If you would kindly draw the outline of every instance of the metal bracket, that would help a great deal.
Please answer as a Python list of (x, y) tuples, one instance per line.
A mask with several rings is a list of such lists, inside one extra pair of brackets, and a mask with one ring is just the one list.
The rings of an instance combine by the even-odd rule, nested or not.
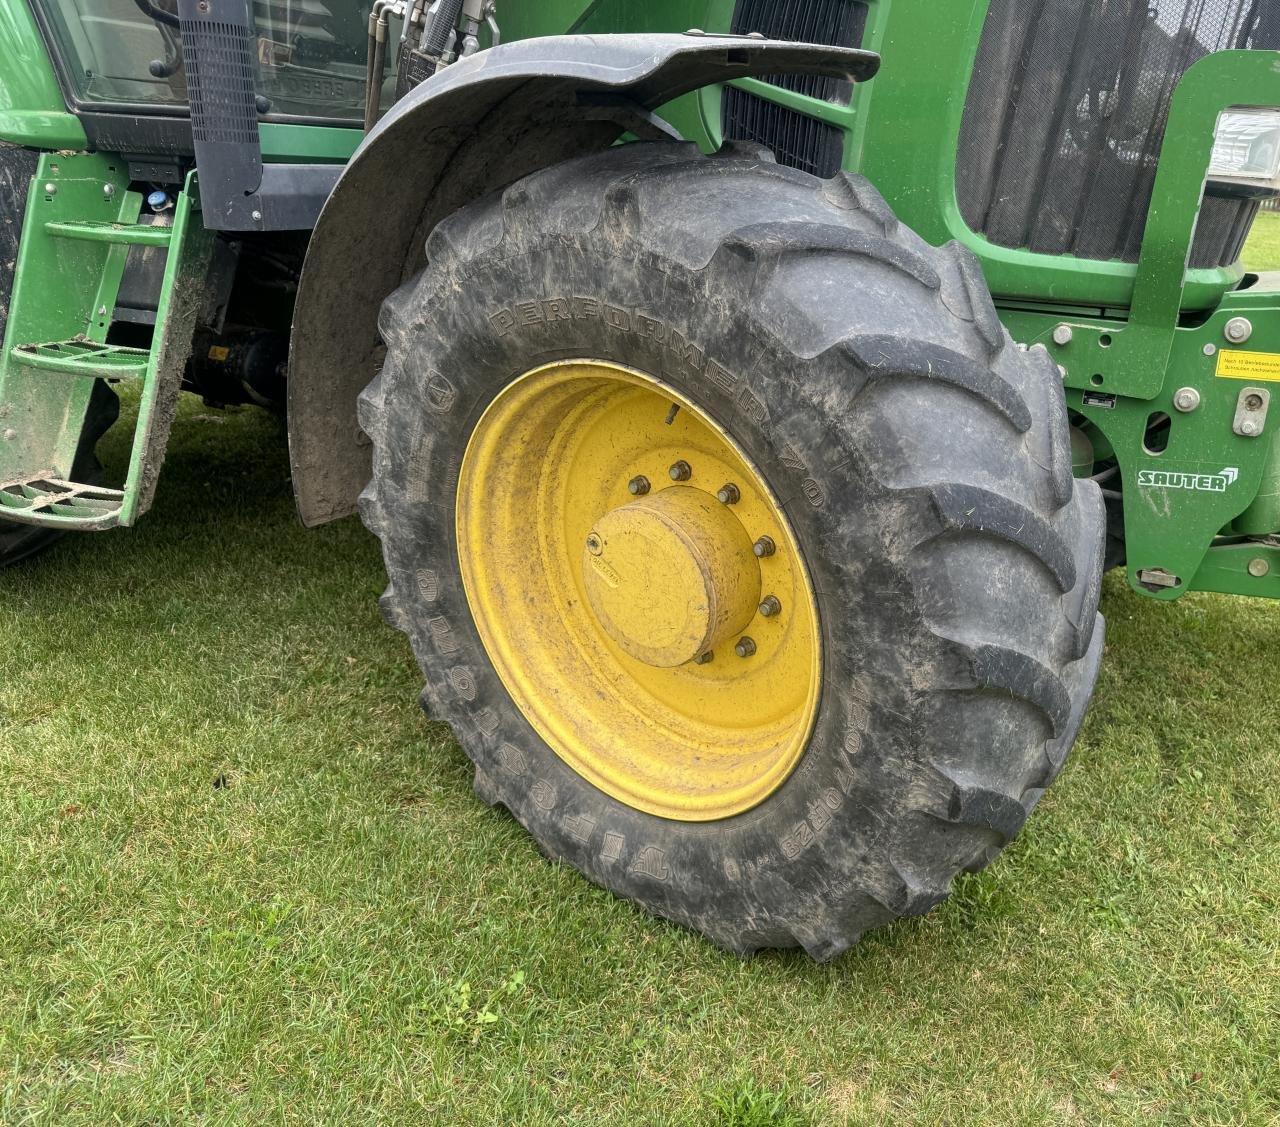
[(1246, 386), (1239, 392), (1232, 428), (1235, 434), (1250, 438), (1258, 438), (1264, 430), (1271, 392), (1264, 388), (1252, 386)]

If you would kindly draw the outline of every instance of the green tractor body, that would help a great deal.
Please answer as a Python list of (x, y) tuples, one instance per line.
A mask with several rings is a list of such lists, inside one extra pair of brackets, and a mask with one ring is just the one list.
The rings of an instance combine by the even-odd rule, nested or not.
[[(483, 276), (485, 215), (457, 224), (450, 217), (502, 192), (504, 229), (566, 242), (547, 177), (579, 160), (587, 177), (612, 150), (693, 142), (706, 154), (738, 141), (772, 150), (780, 176), (823, 185), (813, 203), (780, 195), (776, 214), (751, 221), (748, 259), (792, 262), (801, 225), (811, 252), (896, 262), (956, 324), (948, 349), (884, 361), (974, 395), (973, 357), (1001, 371), (1004, 343), (1051, 376), (1046, 455), (1015, 399), (1021, 377), (1007, 374), (981, 392), (1011, 419), (1033, 467), (1068, 452), (1079, 495), (1105, 502), (1107, 565), (1125, 564), (1132, 587), (1148, 597), (1173, 600), (1193, 590), (1280, 597), (1280, 421), (1267, 418), (1280, 376), (1280, 291), (1241, 267), (1241, 250), (1258, 210), (1280, 187), (1280, 11), (1243, 0), (1207, 7), (1181, 0), (936, 3), (932, 0), (702, 0), (589, 0), (282, 4), (242, 0), (19, 0), (0, 20), (0, 546), (0, 562), (14, 562), (61, 534), (133, 526), (154, 498), (180, 391), (287, 411), (298, 511), (309, 526), (352, 514), (376, 464), (385, 483), (366, 497), (365, 519), (383, 538), (392, 497), (458, 488), (457, 468), (392, 489), (385, 389), (410, 378), (396, 353), (408, 283), (426, 263), (469, 261), (455, 285)], [(1051, 767), (1003, 788), (1015, 814), (1001, 815), (991, 789), (950, 773), (951, 820), (984, 829), (946, 864), (975, 867), (1011, 836), (1070, 746), (1091, 682), (1093, 566), (1064, 529), (1102, 524), (1027, 486), (1043, 503), (1031, 532), (1001, 509), (984, 528), (1043, 560), (1079, 636), (1054, 660), (982, 676), (1044, 706)], [(873, 921), (927, 908), (938, 896), (909, 875), (846, 926), (774, 926), (742, 909), (721, 927), (710, 910), (636, 890), (674, 870), (681, 848), (637, 843), (641, 828), (594, 837), (588, 860), (534, 820), (558, 792), (533, 776), (528, 817), (481, 764), (476, 789), (514, 809), (547, 847), (606, 884), (739, 950), (792, 940), (827, 958)], [(486, 316), (496, 339), (531, 330), (531, 360), (563, 357), (541, 334), (588, 316), (714, 369), (674, 324), (631, 304), (535, 290), (509, 293)], [(447, 431), (471, 397), (491, 395), (435, 360), (419, 374), (426, 418)], [(92, 447), (115, 418), (114, 387), (135, 386), (132, 455), (122, 476), (105, 479)], [(854, 788), (838, 782), (777, 840), (779, 864), (795, 862)], [(424, 667), (466, 696), (471, 674), (450, 663), (445, 618), (426, 615)], [(934, 505), (948, 536), (981, 529), (955, 489)], [(750, 861), (724, 857), (723, 880), (769, 882), (762, 845)], [(812, 455), (793, 491), (819, 509), (829, 496)], [(769, 397), (738, 384), (734, 409), (764, 426)], [(841, 708), (849, 725), (875, 702), (855, 684)], [(431, 427), (417, 422), (408, 458), (429, 462)], [(813, 208), (869, 231), (838, 237)], [(436, 572), (404, 565), (414, 586), (429, 595)], [(614, 185), (604, 208), (645, 207)], [(590, 831), (599, 819), (579, 811), (556, 823)], [(850, 292), (831, 283), (812, 300), (838, 305)], [(522, 183), (544, 210), (521, 219)], [(653, 224), (636, 210), (619, 240)], [(936, 261), (899, 224), (951, 256)], [(713, 401), (708, 418), (742, 441)], [(997, 587), (1012, 573), (997, 560), (989, 576)], [(608, 875), (615, 848), (629, 876)], [(390, 619), (412, 618), (389, 594)], [(479, 709), (475, 740), (492, 736)]]

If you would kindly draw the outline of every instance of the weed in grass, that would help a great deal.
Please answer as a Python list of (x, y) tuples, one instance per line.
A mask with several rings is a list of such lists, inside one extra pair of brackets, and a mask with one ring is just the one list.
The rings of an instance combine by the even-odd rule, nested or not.
[(525, 971), (516, 969), (496, 987), (486, 992), (478, 1000), (474, 995), (472, 984), (465, 979), (456, 980), (447, 990), (439, 1007), (432, 1015), (436, 1026), (448, 1034), (460, 1036), (473, 1045), (502, 1020), (502, 1004), (522, 991), (525, 981)]
[(716, 1127), (810, 1127), (811, 1122), (809, 1118), (790, 1107), (788, 1098), (781, 1092), (762, 1087), (752, 1080), (743, 1080), (726, 1090), (713, 1094), (711, 1104), (716, 1114)]

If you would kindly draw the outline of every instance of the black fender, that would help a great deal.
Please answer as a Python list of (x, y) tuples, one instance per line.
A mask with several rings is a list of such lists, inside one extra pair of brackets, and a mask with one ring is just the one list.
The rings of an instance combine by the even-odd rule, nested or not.
[(473, 55), (442, 70), (396, 104), (362, 142), (325, 203), (311, 238), (298, 291), (292, 331), (288, 409), (290, 455), (295, 495), (302, 522), (311, 527), (355, 512), (357, 496), (370, 477), (370, 452), (356, 419), (356, 397), (376, 373), (382, 355), (376, 318), (383, 298), (421, 267), (426, 234), (446, 215), (537, 170), (611, 145), (627, 130), (649, 138), (665, 128), (650, 112), (676, 97), (709, 84), (768, 73), (813, 73), (857, 81), (874, 76), (880, 57), (861, 50), (736, 36), (693, 34), (567, 35), (519, 41)]

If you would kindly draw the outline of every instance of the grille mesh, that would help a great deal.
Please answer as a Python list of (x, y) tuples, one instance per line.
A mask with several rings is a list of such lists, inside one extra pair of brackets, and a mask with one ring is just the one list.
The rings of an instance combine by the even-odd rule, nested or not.
[(254, 107), (254, 81), (248, 29), (226, 22), (182, 20), (185, 64), (192, 115), (193, 138), (198, 142), (219, 142), (256, 145), (259, 139)]
[[(1000, 246), (1095, 259), (1137, 261), (1173, 91), (1181, 75), (1203, 55), (1228, 48), (1280, 48), (1280, 5), (1271, 0), (993, 0), (987, 17), (964, 114), (957, 163), (957, 193), (966, 223)], [(1246, 201), (1206, 197), (1191, 258), (1192, 267), (1226, 265), (1236, 261), (1257, 205)]]
[[(722, 131), (726, 140), (750, 140), (769, 146), (782, 163), (828, 178), (842, 166), (844, 132), (838, 128), (731, 86), (724, 89), (722, 103)], [(740, 34), (758, 32), (775, 39), (854, 47), (860, 46), (868, 13), (865, 0), (737, 0), (730, 31)], [(820, 75), (781, 74), (767, 78), (771, 85), (829, 102), (847, 102), (852, 88), (847, 81)]]

